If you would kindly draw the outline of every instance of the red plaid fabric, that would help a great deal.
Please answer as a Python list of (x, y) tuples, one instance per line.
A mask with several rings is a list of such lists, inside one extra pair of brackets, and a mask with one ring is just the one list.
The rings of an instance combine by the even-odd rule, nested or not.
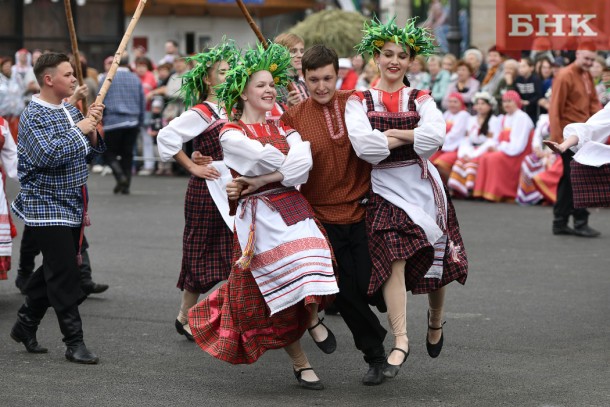
[[(307, 328), (309, 317), (309, 305), (317, 302), (322, 310), (328, 302), (333, 300), (333, 296), (317, 296), (307, 297), (300, 303), (270, 316), (270, 312), (249, 269), (244, 270), (234, 267), (226, 283), (189, 311), (189, 324), (196, 342), (202, 349), (214, 357), (233, 364), (252, 364), (267, 350), (282, 348), (301, 338)], [(241, 257), (241, 251), (237, 237), (235, 235), (233, 263)]]
[(10, 270), (11, 266), (11, 256), (0, 256), (0, 280), (6, 280), (8, 277), (8, 271)]
[(571, 181), (573, 192), (574, 208), (580, 208), (603, 207), (610, 207), (610, 164), (606, 164), (599, 167), (585, 166), (573, 160), (570, 162), (571, 168)]
[[(185, 226), (183, 236), (183, 250), (182, 265), (177, 287), (182, 290), (186, 289), (191, 292), (204, 293), (208, 291), (219, 282), (227, 279), (231, 269), (231, 262), (233, 235), (225, 223), (209, 192), (207, 185), (204, 179), (192, 176), (186, 192), (184, 213), (185, 217)], [(217, 120), (205, 132), (195, 138), (193, 142), (194, 149), (206, 156), (210, 156), (216, 161), (222, 160), (223, 156), (219, 138), (220, 129), (226, 121), (219, 118), (209, 106), (207, 111)]]
[(310, 205), (301, 193), (295, 189), (295, 190), (266, 196), (273, 207), (281, 216), (287, 226), (291, 226), (305, 219), (314, 219), (314, 212)]
[[(366, 219), (369, 236), (369, 247), (373, 264), (373, 269), (368, 291), (368, 295), (373, 295), (390, 276), (392, 261), (406, 259), (405, 274), (406, 288), (416, 294), (428, 293), (436, 290), (454, 280), (464, 284), (467, 276), (468, 264), (455, 211), (449, 197), (447, 197), (447, 246), (445, 251), (443, 275), (443, 279), (423, 278), (434, 262), (434, 247), (428, 241), (423, 229), (412, 221), (410, 217), (402, 210), (371, 191), (371, 199), (367, 207)], [(369, 120), (374, 128), (382, 132), (388, 129), (415, 129), (420, 118), (415, 109), (415, 101), (418, 91), (413, 89), (408, 100), (409, 112), (396, 113), (378, 112), (374, 111), (373, 101), (369, 91), (363, 92), (367, 105)], [(420, 159), (411, 144), (391, 151), (390, 156), (379, 164)]]

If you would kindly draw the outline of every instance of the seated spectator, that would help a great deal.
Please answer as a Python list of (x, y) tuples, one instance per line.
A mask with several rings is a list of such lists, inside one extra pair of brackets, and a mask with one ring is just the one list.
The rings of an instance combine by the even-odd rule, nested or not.
[(487, 72), (487, 67), (483, 63), (483, 55), (481, 51), (475, 48), (472, 48), (465, 51), (463, 58), (466, 62), (470, 64), (473, 69), (473, 77), (481, 83), (485, 79)]
[(503, 113), (502, 102), (502, 98), (505, 92), (511, 90), (516, 90), (515, 82), (518, 74), (518, 67), (519, 65), (517, 61), (512, 59), (510, 59), (504, 62), (503, 77), (500, 81), (496, 89), (495, 93), (491, 93), (497, 101), (500, 108), (500, 113)]
[(494, 114), (497, 104), (496, 100), (488, 92), (478, 92), (474, 98), (474, 109), (476, 113), (470, 117), (467, 126), (467, 135), (463, 140), (460, 145), (457, 152), (457, 159), (452, 169), (447, 185), (454, 196), (467, 197), (471, 196), (475, 183), (478, 166), (478, 158), (483, 154), (496, 148), (497, 136), (499, 135), (501, 120)]
[(446, 136), (441, 150), (432, 155), (429, 159), (437, 168), (442, 179), (446, 183), (449, 177), (452, 167), (457, 159), (457, 150), (465, 137), (467, 132), (467, 127), (470, 116), (466, 109), (462, 94), (456, 92), (448, 95), (448, 109), (443, 113), (443, 117), (446, 123)]
[(442, 107), (445, 111), (448, 107), (448, 95), (456, 92), (462, 94), (462, 98), (468, 109), (470, 111), (472, 104), (472, 99), (474, 95), (479, 89), (479, 83), (476, 79), (472, 78), (473, 71), (471, 66), (461, 59), (457, 64), (457, 79), (449, 84), (447, 92), (442, 102)]
[(497, 46), (493, 46), (488, 50), (487, 61), (487, 72), (485, 77), (481, 83), (481, 89), (493, 95), (496, 93), (497, 87), (504, 75), (503, 71), (504, 69), (504, 57), (496, 47)]
[(442, 64), (442, 59), (436, 55), (431, 55), (428, 60), (428, 69), (430, 74), (431, 94), (440, 109), (442, 100), (446, 94), (450, 81), (450, 72), (441, 68)]
[(425, 57), (421, 55), (416, 55), (412, 61), (409, 67), (407, 74), (411, 87), (416, 89), (423, 90), (430, 90), (431, 87), (430, 82), (430, 75), (427, 71), (427, 66)]
[(498, 137), (497, 151), (485, 153), (479, 159), (479, 165), (473, 193), (474, 198), (482, 198), (493, 202), (508, 201), (513, 201), (516, 197), (519, 181), (519, 175), (522, 161), (531, 151), (531, 138), (534, 128), (534, 124), (526, 113), (521, 110), (521, 99), (517, 91), (511, 90), (503, 94), (502, 101), (505, 114), (502, 119), (501, 131)]
[(448, 53), (443, 56), (441, 65), (442, 69), (447, 71), (450, 75), (450, 80), (453, 81), (457, 79), (457, 75), (456, 71), (457, 65), (457, 60), (456, 56), (450, 53)]
[(596, 90), (597, 94), (602, 106), (605, 106), (610, 100), (610, 66), (604, 65), (600, 83), (596, 86)]
[(518, 70), (519, 74), (515, 80), (515, 87), (522, 100), (522, 108), (530, 117), (535, 124), (539, 114), (538, 102), (542, 95), (542, 84), (540, 80), (534, 72), (534, 64), (532, 60), (528, 58), (522, 58), (519, 65)]
[(544, 57), (536, 60), (536, 67), (535, 71), (541, 81), (542, 85), (542, 97), (538, 100), (539, 112), (540, 114), (544, 114), (548, 113), (549, 105), (547, 91), (548, 93), (552, 86), (553, 74), (553, 60)]

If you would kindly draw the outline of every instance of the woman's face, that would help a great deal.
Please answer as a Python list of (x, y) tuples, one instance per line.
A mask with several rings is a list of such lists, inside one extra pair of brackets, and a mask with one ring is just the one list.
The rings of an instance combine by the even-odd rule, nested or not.
[(146, 64), (137, 64), (136, 67), (136, 72), (139, 77), (143, 76), (148, 72), (148, 68)]
[(304, 53), (304, 43), (300, 42), (289, 49), (289, 51), (291, 58), (291, 64), (294, 69), (300, 74), (302, 67), (302, 57)]
[(381, 76), (387, 81), (390, 82), (402, 81), (408, 68), (412, 61), (410, 59), (410, 54), (404, 51), (400, 45), (392, 42), (386, 42), (382, 48), (380, 53), (375, 56), (376, 61), (379, 66)]
[(365, 78), (369, 81), (369, 83), (373, 81), (373, 79), (377, 76), (378, 72), (377, 68), (375, 65), (371, 64), (367, 64), (364, 69), (364, 74)]
[(470, 70), (466, 67), (462, 65), (463, 66), (459, 66), (457, 69), (458, 80), (461, 82), (465, 82), (471, 77)]
[(479, 115), (484, 116), (488, 114), (491, 109), (491, 106), (483, 99), (477, 99), (473, 108)]
[(359, 72), (362, 70), (365, 62), (363, 57), (359, 54), (358, 54), (353, 57), (352, 58), (352, 65), (353, 69)]
[(540, 74), (542, 78), (542, 79), (546, 79), (550, 77), (552, 73), (552, 67), (550, 63), (546, 60), (542, 60), (540, 67)]
[(448, 109), (451, 113), (455, 114), (459, 112), (462, 108), (462, 104), (458, 98), (454, 97), (450, 97), (448, 100)]
[(518, 69), (519, 75), (520, 75), (527, 78), (528, 77), (532, 74), (533, 70), (533, 66), (530, 66), (527, 62), (527, 61), (522, 59), (519, 64), (519, 68)]
[(219, 61), (212, 66), (208, 71), (208, 75), (206, 78), (206, 84), (211, 88), (212, 88), (225, 82), (227, 72), (230, 68), (228, 63), (225, 61)]
[(10, 78), (11, 74), (12, 61), (8, 60), (2, 63), (1, 70), (4, 75)]
[(418, 74), (419, 73), (422, 71), (422, 66), (419, 60), (415, 59), (414, 59), (411, 64), (409, 68), (409, 72), (414, 74)]
[(244, 101), (244, 110), (250, 110), (251, 109), (259, 113), (271, 111), (275, 104), (277, 93), (274, 80), (270, 72), (266, 71), (258, 71), (252, 75), (244, 91), (241, 96)]
[(502, 105), (505, 112), (505, 113), (510, 114), (514, 113), (518, 108), (516, 102), (512, 100), (508, 99), (503, 99), (502, 101)]
[(600, 78), (604, 68), (600, 62), (599, 61), (595, 61), (590, 69), (590, 72), (593, 78)]
[(442, 63), (442, 69), (444, 69), (450, 72), (454, 72), (454, 63), (451, 58), (443, 58)]
[(429, 73), (432, 75), (436, 75), (439, 71), (440, 73), (440, 66), (437, 60), (433, 59), (429, 61), (428, 62), (428, 67)]

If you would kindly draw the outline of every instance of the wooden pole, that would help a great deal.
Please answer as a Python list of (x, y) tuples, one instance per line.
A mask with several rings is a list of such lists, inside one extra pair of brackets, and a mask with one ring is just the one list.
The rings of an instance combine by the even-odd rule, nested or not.
[[(269, 48), (268, 47), (268, 43), (267, 41), (258, 27), (255, 21), (254, 21), (242, 0), (236, 0), (237, 4), (252, 30), (265, 49)], [(290, 82), (287, 87), (289, 91), (297, 90), (291, 82)]]
[(99, 92), (95, 101), (96, 104), (102, 104), (118, 68), (122, 54), (126, 48), (129, 40), (146, 4), (146, 0), (139, 0), (139, 3), (124, 35), (114, 56), (112, 64), (106, 76), (103, 84)]
[[(71, 6), (71, 0), (64, 0), (64, 4), (65, 8), (66, 18), (68, 26), (70, 38), (73, 57), (74, 59), (75, 71), (79, 86), (83, 86), (83, 78), (82, 65), (81, 65), (77, 39)], [(86, 117), (88, 108), (86, 99), (82, 103), (82, 112)]]

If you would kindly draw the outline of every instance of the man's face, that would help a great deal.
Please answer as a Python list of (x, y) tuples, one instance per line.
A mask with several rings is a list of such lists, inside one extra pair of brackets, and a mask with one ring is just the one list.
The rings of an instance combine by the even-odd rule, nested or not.
[(169, 41), (167, 43), (166, 41), (165, 48), (166, 54), (175, 54), (177, 50), (173, 42)]
[(589, 71), (595, 61), (596, 53), (592, 51), (584, 50), (577, 50), (576, 53), (576, 58), (575, 62), (582, 70)]
[(77, 85), (77, 80), (72, 69), (72, 65), (68, 62), (63, 62), (53, 69), (49, 69), (47, 73), (44, 75), (45, 81), (45, 85), (52, 87), (55, 95), (63, 99), (72, 95)]
[(305, 82), (311, 98), (317, 103), (323, 105), (328, 103), (333, 98), (335, 91), (337, 80), (337, 73), (332, 63), (328, 65), (314, 70), (308, 70), (304, 72), (305, 78)]

